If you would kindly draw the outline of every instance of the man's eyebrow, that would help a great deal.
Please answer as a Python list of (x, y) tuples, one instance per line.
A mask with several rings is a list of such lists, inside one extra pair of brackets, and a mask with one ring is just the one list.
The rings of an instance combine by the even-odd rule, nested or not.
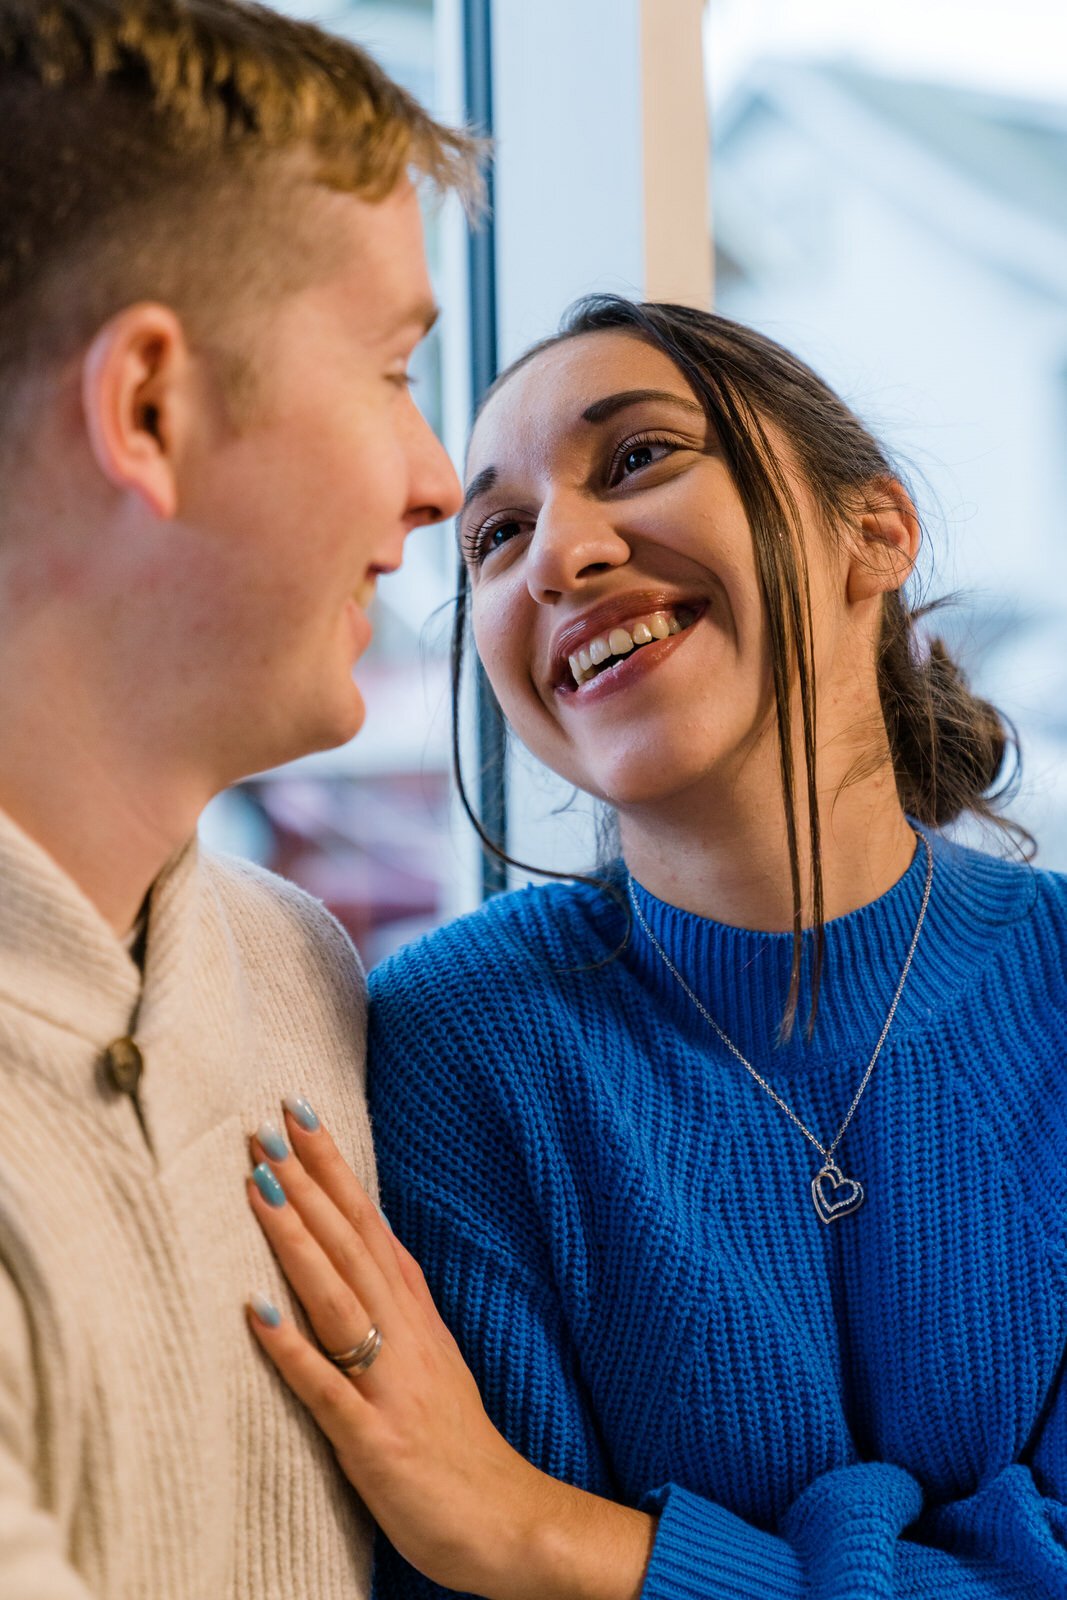
[(598, 424), (612, 417), (619, 411), (638, 404), (651, 402), (668, 403), (701, 417), (705, 415), (703, 408), (696, 402), (669, 391), (650, 389), (633, 389), (606, 396), (594, 402), (581, 413), (582, 420), (592, 424)]
[(424, 335), (429, 333), (439, 319), (441, 314), (439, 305), (432, 301), (421, 302), (412, 320), (417, 322), (423, 329)]
[(490, 465), (475, 475), (466, 491), (460, 514), (461, 518), (465, 514), (470, 504), (482, 494), (493, 488), (497, 480), (498, 470)]
[(410, 328), (417, 328), (421, 330), (420, 337), (424, 337), (438, 321), (440, 314), (440, 307), (433, 300), (420, 300), (402, 311), (388, 327), (383, 337), (383, 342)]

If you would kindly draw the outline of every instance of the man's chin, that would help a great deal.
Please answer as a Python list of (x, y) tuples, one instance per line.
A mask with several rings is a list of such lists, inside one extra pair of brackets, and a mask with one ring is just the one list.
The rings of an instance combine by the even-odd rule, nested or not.
[(347, 730), (338, 741), (339, 745), (349, 743), (363, 728), (366, 718), (366, 707), (361, 695), (357, 693), (355, 706), (348, 722)]
[[(318, 737), (313, 749), (320, 752), (341, 747), (348, 744), (362, 729), (366, 720), (366, 706), (362, 695), (353, 682), (345, 704), (337, 706), (335, 715), (318, 730)], [(306, 753), (313, 753), (310, 748)]]
[(322, 715), (327, 708), (319, 706), (315, 718), (305, 718), (300, 725), (291, 727), (289, 737), (280, 742), (271, 759), (260, 766), (259, 770), (284, 766), (308, 756), (321, 754), (344, 747), (361, 731), (366, 719), (366, 707), (362, 696), (353, 683), (351, 691), (345, 702), (329, 708), (329, 715)]

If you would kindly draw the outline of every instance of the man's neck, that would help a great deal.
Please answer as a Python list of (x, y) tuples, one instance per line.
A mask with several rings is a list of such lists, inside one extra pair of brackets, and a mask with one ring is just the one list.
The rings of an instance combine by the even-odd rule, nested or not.
[(134, 926), (150, 888), (168, 859), (194, 833), (199, 812), (208, 796), (194, 796), (176, 781), (168, 785), (164, 771), (153, 772), (150, 786), (134, 765), (98, 760), (62, 747), (30, 753), (21, 761), (6, 740), (0, 764), (0, 808), (37, 843), (76, 884), (120, 938)]
[(31, 592), (17, 605), (18, 581), (29, 582), (12, 555), (10, 573), (0, 568), (0, 809), (54, 859), (121, 939), (133, 927), (149, 890), (168, 859), (193, 835), (201, 810), (221, 784), (212, 785), (207, 769), (209, 742), (203, 734), (203, 716), (180, 717), (181, 697), (168, 704), (165, 693), (176, 673), (140, 627), (125, 627), (85, 580), (86, 593), (59, 590), (50, 598)]

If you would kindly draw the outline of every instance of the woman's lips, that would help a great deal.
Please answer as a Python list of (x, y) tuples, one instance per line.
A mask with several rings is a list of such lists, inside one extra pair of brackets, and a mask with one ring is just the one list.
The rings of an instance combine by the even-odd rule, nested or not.
[[(628, 632), (633, 643), (633, 629), (640, 624), (652, 625), (649, 642), (652, 634), (667, 633), (671, 619), (687, 613), (686, 620), (691, 620), (703, 612), (708, 602), (705, 596), (689, 596), (659, 591), (632, 591), (619, 594), (571, 620), (557, 631), (550, 643), (547, 678), (552, 688), (576, 683), (571, 660), (583, 655), (588, 658), (590, 647), (599, 642), (603, 647), (597, 657), (598, 666), (611, 652), (607, 642), (614, 631)], [(582, 665), (587, 668), (593, 663), (585, 658)], [(660, 629), (655, 626), (657, 619), (664, 625)]]
[(558, 684), (555, 691), (570, 707), (577, 708), (594, 704), (637, 683), (648, 673), (654, 670), (683, 644), (698, 623), (703, 607), (684, 628), (663, 638), (655, 638), (631, 650), (579, 685), (569, 673), (569, 680)]

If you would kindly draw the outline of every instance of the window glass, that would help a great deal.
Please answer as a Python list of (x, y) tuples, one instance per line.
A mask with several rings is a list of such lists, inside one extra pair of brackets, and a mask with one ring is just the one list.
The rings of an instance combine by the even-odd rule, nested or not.
[(811, 0), (801, 8), (774, 0), (710, 0), (707, 36), (713, 136), (713, 200), (717, 309), (761, 328), (808, 359), (891, 445), (925, 515), (924, 585), (929, 596), (958, 593), (960, 602), (931, 619), (980, 689), (1015, 721), (1024, 747), (1023, 787), (1011, 811), (1037, 835), (1041, 864), (1067, 869), (1067, 540), (1064, 529), (1067, 445), (1067, 59), (1062, 48), (1062, 8), (1048, 0), (1017, 0), (1006, 27), (1003, 7), (969, 0), (900, 0), (892, 7), (857, 6), (849, 0)]

